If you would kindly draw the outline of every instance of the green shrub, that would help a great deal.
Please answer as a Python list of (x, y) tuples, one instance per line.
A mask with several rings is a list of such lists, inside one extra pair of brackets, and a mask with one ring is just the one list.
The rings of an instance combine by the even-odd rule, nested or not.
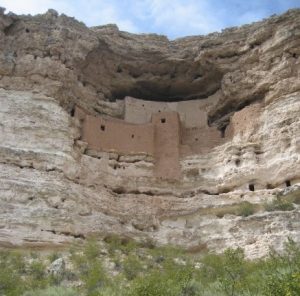
[(22, 277), (25, 272), (25, 263), (23, 257), (20, 253), (11, 251), (0, 251), (0, 295), (13, 296), (19, 296), (21, 293), (24, 285), (24, 281)]
[(81, 279), (84, 283), (84, 287), (90, 296), (94, 295), (98, 295), (99, 290), (103, 288), (105, 285), (107, 278), (102, 266), (100, 263), (96, 261), (89, 265), (87, 272), (88, 273), (81, 275)]
[(84, 250), (84, 255), (86, 256), (87, 260), (92, 261), (98, 257), (100, 253), (100, 249), (95, 239), (89, 239), (87, 243)]
[(51, 263), (60, 258), (61, 256), (62, 255), (56, 252), (52, 252), (48, 255), (48, 259), (50, 262)]
[(240, 248), (234, 249), (229, 249), (225, 250), (224, 255), (224, 275), (220, 279), (221, 288), (225, 293), (225, 294), (229, 296), (240, 295), (241, 290), (243, 290), (245, 277), (244, 254), (243, 250)]
[(288, 200), (280, 199), (282, 198), (278, 198), (269, 203), (265, 204), (265, 210), (270, 212), (273, 211), (289, 211), (294, 210), (294, 206), (292, 202)]
[(252, 203), (245, 201), (239, 205), (239, 206), (236, 212), (236, 215), (240, 216), (247, 217), (254, 214), (255, 212), (255, 207)]
[(123, 268), (125, 276), (128, 280), (132, 280), (136, 277), (143, 271), (143, 267), (141, 261), (137, 256), (133, 255), (128, 255), (128, 257), (124, 260), (123, 264)]
[(195, 289), (191, 287), (192, 275), (192, 268), (189, 266), (179, 266), (175, 264), (170, 261), (167, 261), (162, 269), (153, 270), (145, 276), (140, 276), (135, 279), (132, 284), (128, 295), (133, 296), (181, 296), (192, 296), (196, 295)]

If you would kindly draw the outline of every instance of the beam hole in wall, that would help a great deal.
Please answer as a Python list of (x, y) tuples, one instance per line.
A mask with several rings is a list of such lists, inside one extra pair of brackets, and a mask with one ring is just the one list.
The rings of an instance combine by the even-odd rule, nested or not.
[(165, 123), (166, 121), (166, 119), (165, 118), (161, 118), (161, 123)]
[(249, 190), (251, 191), (255, 191), (255, 189), (254, 184), (249, 184)]
[(131, 136), (132, 140), (135, 136), (133, 133)]
[(285, 181), (286, 187), (290, 187), (291, 185), (291, 181), (289, 180), (287, 180)]
[(198, 138), (195, 138), (195, 141), (198, 141)]
[(101, 127), (100, 125), (101, 131), (105, 131), (105, 125), (101, 125)]

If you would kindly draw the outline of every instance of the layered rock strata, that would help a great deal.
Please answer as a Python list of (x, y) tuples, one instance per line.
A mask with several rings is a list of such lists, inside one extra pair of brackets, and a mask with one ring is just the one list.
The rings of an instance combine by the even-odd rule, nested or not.
[[(48, 247), (59, 246), (77, 239), (83, 239), (92, 234), (101, 236), (114, 233), (141, 239), (149, 238), (158, 243), (172, 243), (196, 250), (204, 248), (220, 252), (227, 247), (244, 246), (247, 256), (253, 258), (265, 255), (270, 246), (280, 250), (287, 237), (300, 241), (300, 211), (296, 201), (300, 191), (300, 86), (299, 82), (300, 60), (300, 11), (296, 10), (256, 23), (204, 36), (188, 37), (170, 41), (165, 36), (151, 35), (137, 35), (121, 32), (114, 26), (88, 28), (75, 20), (52, 10), (43, 15), (25, 16), (6, 14), (1, 9), (0, 16), (0, 195), (2, 203), (0, 221), (0, 241), (2, 246), (31, 246)], [(81, 121), (74, 116), (75, 106), (80, 106), (96, 118), (106, 117), (116, 121), (129, 121), (133, 124), (142, 124), (158, 105), (177, 112), (185, 128), (181, 135), (179, 167), (181, 176), (175, 180), (158, 178), (155, 173), (156, 159), (147, 153), (132, 153), (92, 148), (82, 136)], [(264, 205), (279, 197), (286, 199), (293, 197), (294, 210), (266, 212)], [(255, 211), (247, 217), (233, 215), (231, 209), (246, 201), (253, 203)], [(124, 99), (127, 95), (137, 98), (129, 100), (130, 108)], [(210, 137), (212, 130), (218, 138)], [(186, 108), (190, 104), (199, 108)]]

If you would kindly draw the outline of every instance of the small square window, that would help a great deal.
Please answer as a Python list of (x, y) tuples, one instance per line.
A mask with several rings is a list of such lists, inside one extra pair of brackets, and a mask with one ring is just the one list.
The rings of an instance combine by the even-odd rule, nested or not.
[(102, 131), (105, 131), (105, 125), (101, 125), (100, 127)]
[(161, 118), (161, 123), (165, 123), (166, 121), (166, 119), (165, 118)]

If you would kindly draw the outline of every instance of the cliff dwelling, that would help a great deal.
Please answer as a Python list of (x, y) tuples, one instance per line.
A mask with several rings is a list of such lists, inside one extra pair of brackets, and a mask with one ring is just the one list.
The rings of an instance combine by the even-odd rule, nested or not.
[(209, 127), (207, 123), (207, 113), (203, 106), (203, 101), (199, 100), (172, 102), (147, 101), (127, 96), (123, 101), (118, 102), (124, 105), (124, 111), (122, 120), (107, 116), (92, 116), (77, 105), (75, 109), (75, 117), (81, 122), (81, 139), (87, 143), (89, 149), (106, 152), (115, 152), (122, 155), (139, 154), (143, 154), (154, 157), (154, 176), (161, 179), (178, 180), (181, 178), (180, 159), (189, 155), (206, 152), (223, 143), (233, 136), (229, 132), (225, 137), (225, 127), (220, 131), (215, 127)]

